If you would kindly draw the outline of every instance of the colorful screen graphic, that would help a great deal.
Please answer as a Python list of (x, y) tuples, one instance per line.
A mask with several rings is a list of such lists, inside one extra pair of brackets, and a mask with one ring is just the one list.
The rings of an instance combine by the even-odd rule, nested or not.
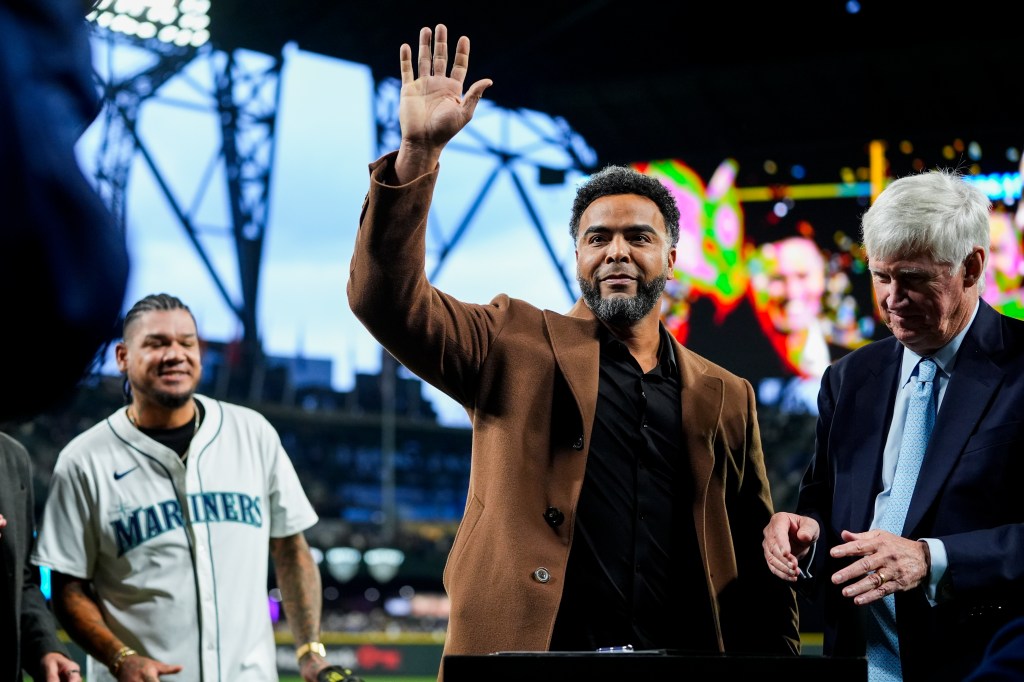
[[(729, 158), (720, 164), (705, 183), (698, 173), (677, 159), (632, 164), (640, 171), (660, 179), (673, 193), (681, 210), (680, 233), (674, 276), (667, 285), (662, 314), (673, 335), (690, 348), (753, 382), (761, 404), (785, 412), (815, 414), (819, 380), (826, 366), (846, 353), (890, 333), (878, 320), (866, 262), (859, 245), (859, 220), (871, 201), (868, 183), (758, 188), (737, 188), (738, 162)], [(1024, 318), (1024, 253), (1020, 226), (1004, 203), (994, 202), (991, 252), (983, 298), (1007, 315)]]

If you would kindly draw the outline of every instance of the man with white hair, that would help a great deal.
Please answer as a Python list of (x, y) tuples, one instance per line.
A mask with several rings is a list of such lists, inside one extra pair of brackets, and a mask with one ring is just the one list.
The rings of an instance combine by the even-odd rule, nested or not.
[(802, 482), (796, 513), (776, 513), (764, 530), (763, 551), (771, 572), (803, 589), (825, 581), (825, 647), (828, 656), (868, 655), (870, 682), (893, 680), (960, 680), (977, 665), (992, 635), (1011, 618), (1024, 614), (1024, 499), (1019, 489), (1024, 472), (1024, 322), (1002, 315), (979, 297), (989, 250), (989, 200), (980, 189), (952, 172), (932, 171), (896, 180), (883, 191), (862, 219), (863, 235), (879, 313), (893, 335), (855, 350), (826, 369), (821, 382), (815, 453)]

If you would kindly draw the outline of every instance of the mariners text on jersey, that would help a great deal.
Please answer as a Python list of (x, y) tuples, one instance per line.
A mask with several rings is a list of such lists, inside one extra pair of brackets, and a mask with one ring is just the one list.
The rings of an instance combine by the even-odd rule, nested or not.
[[(178, 500), (170, 499), (145, 507), (117, 510), (119, 517), (110, 522), (115, 534), (119, 558), (128, 551), (164, 533), (184, 526), (182, 510)], [(262, 526), (263, 520), (260, 498), (237, 492), (207, 492), (188, 495), (192, 524), (202, 523), (235, 522), (257, 527)]]

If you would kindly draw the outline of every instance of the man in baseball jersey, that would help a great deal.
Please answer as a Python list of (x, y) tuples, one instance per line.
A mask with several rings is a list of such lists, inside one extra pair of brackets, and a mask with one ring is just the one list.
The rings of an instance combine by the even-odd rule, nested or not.
[(194, 393), (201, 377), (200, 343), (195, 320), (187, 306), (174, 296), (159, 293), (139, 300), (125, 316), (122, 342), (116, 345), (117, 368), (125, 375), (130, 403), (71, 441), (58, 456), (32, 561), (52, 568), (54, 610), (70, 636), (89, 654), (87, 680), (155, 681), (161, 676), (183, 681), (277, 680), (276, 650), (267, 600), (268, 551), (273, 560), (286, 616), (295, 639), (302, 675), (309, 682), (329, 668), (319, 636), (322, 597), (320, 576), (302, 532), (318, 520), (274, 428), (257, 412)]

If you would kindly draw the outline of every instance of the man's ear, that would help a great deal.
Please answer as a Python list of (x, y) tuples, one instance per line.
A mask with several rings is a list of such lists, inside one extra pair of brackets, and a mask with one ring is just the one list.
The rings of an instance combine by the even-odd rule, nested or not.
[(123, 342), (118, 342), (115, 347), (115, 358), (118, 369), (123, 375), (127, 370), (127, 348)]
[(981, 279), (987, 257), (985, 250), (980, 246), (974, 248), (964, 261), (964, 283), (966, 287), (976, 286)]

